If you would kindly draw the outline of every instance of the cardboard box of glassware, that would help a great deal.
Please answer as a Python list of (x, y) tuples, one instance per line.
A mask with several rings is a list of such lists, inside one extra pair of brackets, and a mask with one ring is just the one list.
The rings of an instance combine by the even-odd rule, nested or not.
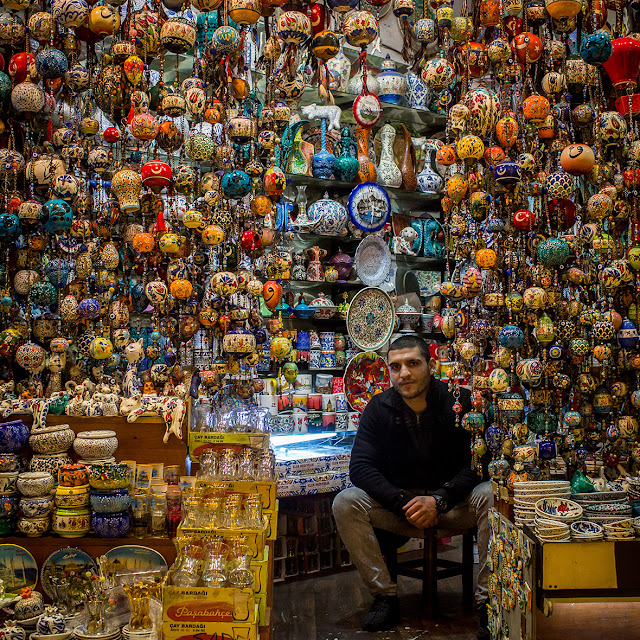
[(250, 550), (252, 559), (259, 560), (263, 557), (266, 539), (266, 530), (259, 531), (244, 529), (233, 529), (213, 528), (209, 529), (193, 528), (185, 528), (181, 523), (177, 529), (177, 535), (176, 540), (181, 552), (184, 545), (194, 540), (199, 540), (205, 537), (214, 535), (226, 538), (231, 538), (240, 536), (244, 537)]
[(205, 636), (227, 640), (257, 640), (258, 630), (259, 607), (252, 590), (248, 589), (165, 586), (163, 590), (163, 640), (197, 640)]
[(268, 513), (277, 508), (276, 492), (277, 482), (241, 481), (209, 481), (198, 479), (196, 484), (205, 488), (206, 492), (207, 487), (215, 485), (217, 491), (224, 486), (224, 490), (231, 493), (254, 494), (258, 494), (261, 499), (261, 505), (263, 513)]

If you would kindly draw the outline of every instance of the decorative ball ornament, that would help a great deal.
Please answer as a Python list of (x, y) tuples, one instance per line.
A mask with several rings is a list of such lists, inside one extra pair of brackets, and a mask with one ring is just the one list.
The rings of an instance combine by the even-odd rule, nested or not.
[(365, 48), (379, 37), (379, 29), (378, 20), (368, 11), (352, 11), (345, 19), (343, 25), (343, 32), (349, 44), (355, 47)]
[(560, 163), (563, 170), (569, 174), (575, 176), (588, 174), (593, 168), (595, 164), (595, 155), (593, 150), (589, 145), (583, 144), (570, 144), (563, 149), (560, 158)]
[(283, 293), (282, 286), (277, 282), (273, 280), (269, 280), (263, 285), (262, 294), (266, 307), (273, 311), (279, 305), (282, 300)]
[(298, 46), (303, 44), (311, 37), (312, 33), (311, 21), (306, 14), (299, 11), (284, 11), (277, 20), (276, 29), (276, 33), (279, 39), (283, 41), (286, 45)]

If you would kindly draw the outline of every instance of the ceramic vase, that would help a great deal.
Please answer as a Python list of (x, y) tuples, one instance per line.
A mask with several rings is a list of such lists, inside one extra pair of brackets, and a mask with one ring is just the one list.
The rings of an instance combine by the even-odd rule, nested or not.
[(408, 71), (405, 77), (405, 92), (404, 97), (406, 105), (413, 109), (426, 109), (430, 99), (431, 90), (426, 85), (418, 74)]
[(417, 185), (419, 190), (424, 193), (438, 194), (441, 190), (443, 185), (443, 179), (433, 168), (431, 163), (436, 150), (434, 146), (428, 144), (428, 142), (424, 145), (425, 153), (425, 161), (423, 169), (417, 177)]
[(369, 154), (369, 139), (370, 129), (358, 126), (354, 131), (356, 136), (357, 144), (359, 168), (356, 178), (359, 183), (370, 182), (375, 182), (377, 177), (376, 166), (370, 159)]
[(339, 53), (327, 62), (326, 66), (329, 72), (329, 90), (345, 91), (348, 84), (351, 67), (351, 63), (349, 59), (344, 53), (342, 47), (340, 47)]
[(410, 133), (404, 124), (401, 124), (402, 136), (402, 149), (400, 165), (400, 169), (402, 176), (402, 188), (408, 191), (414, 191), (417, 187), (417, 181), (415, 169), (416, 160), (415, 151)]
[[(356, 95), (360, 95), (362, 93), (363, 85), (363, 72), (360, 68), (349, 81), (346, 88), (346, 92)], [(378, 95), (380, 91), (380, 84), (376, 76), (371, 73), (367, 73), (367, 88), (369, 92)]]
[(353, 181), (357, 175), (359, 167), (359, 163), (357, 157), (357, 146), (351, 138), (350, 132), (348, 127), (343, 127), (340, 140), (336, 144), (337, 149), (340, 151), (340, 155), (336, 157), (334, 164), (334, 171), (336, 179), (349, 182)]
[(380, 131), (380, 138), (381, 150), (380, 161), (376, 169), (377, 173), (377, 180), (380, 185), (399, 188), (402, 183), (402, 175), (398, 167), (395, 162), (393, 151), (393, 146), (396, 136), (394, 128), (389, 124), (385, 124)]
[(391, 59), (388, 53), (382, 64), (382, 69), (377, 78), (380, 88), (378, 96), (381, 101), (393, 104), (401, 104), (405, 91), (406, 80), (403, 74), (397, 71), (395, 62)]
[(327, 251), (317, 246), (305, 249), (305, 253), (310, 261), (306, 272), (308, 281), (324, 281), (324, 274), (321, 261), (327, 255)]
[(327, 126), (327, 118), (321, 118), (321, 150), (314, 155), (313, 160), (313, 171), (314, 177), (322, 179), (331, 179), (333, 175), (335, 156), (327, 150), (326, 142)]

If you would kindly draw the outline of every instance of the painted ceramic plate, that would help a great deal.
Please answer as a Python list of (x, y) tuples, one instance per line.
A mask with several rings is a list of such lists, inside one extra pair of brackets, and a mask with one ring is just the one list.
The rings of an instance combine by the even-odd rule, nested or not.
[(3, 581), (7, 593), (19, 593), (21, 589), (28, 587), (35, 588), (38, 580), (38, 567), (34, 558), (28, 550), (20, 546), (12, 544), (0, 544), (0, 577)]
[(108, 575), (114, 575), (126, 573), (134, 573), (158, 571), (166, 572), (169, 568), (164, 558), (159, 552), (147, 547), (136, 545), (123, 545), (107, 551), (105, 555), (108, 561), (107, 568)]
[(352, 222), (358, 229), (368, 232), (374, 232), (382, 229), (389, 219), (391, 212), (391, 203), (387, 192), (383, 187), (373, 182), (366, 182), (356, 186), (350, 194), (347, 207), (350, 218)]
[(367, 287), (356, 294), (350, 303), (346, 319), (348, 333), (356, 347), (364, 351), (375, 351), (379, 349), (390, 339), (395, 323), (395, 313), (394, 306), (388, 294), (378, 288)]
[(352, 409), (361, 413), (373, 396), (391, 387), (388, 367), (384, 359), (375, 353), (370, 351), (358, 354), (350, 360), (346, 368), (344, 377), (345, 393), (348, 401)]
[(98, 568), (94, 559), (87, 552), (75, 547), (65, 547), (52, 552), (41, 565), (41, 580), (43, 589), (48, 598), (55, 599), (51, 578), (64, 578), (71, 581), (71, 594), (77, 601), (81, 601), (83, 589), (89, 586), (89, 580), (84, 577), (87, 571), (98, 574)]
[(378, 122), (382, 114), (382, 106), (377, 96), (371, 93), (359, 94), (354, 100), (352, 108), (352, 112), (357, 124), (366, 128), (371, 128)]
[(392, 256), (388, 246), (381, 236), (373, 235), (369, 235), (360, 242), (357, 248), (354, 260), (354, 265), (357, 275), (364, 284), (369, 287), (377, 287), (387, 278), (391, 266)]

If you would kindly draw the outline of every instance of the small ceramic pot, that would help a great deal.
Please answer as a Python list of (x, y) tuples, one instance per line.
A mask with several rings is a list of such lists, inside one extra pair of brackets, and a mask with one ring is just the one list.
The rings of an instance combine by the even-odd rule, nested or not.
[(129, 530), (130, 524), (130, 517), (128, 511), (109, 514), (94, 513), (91, 518), (91, 525), (95, 534), (103, 538), (120, 538), (125, 536)]
[(53, 531), (62, 537), (69, 538), (83, 537), (89, 532), (90, 526), (90, 511), (87, 509), (63, 509), (57, 508), (54, 512), (52, 526)]
[(27, 441), (29, 436), (29, 429), (25, 423), (21, 420), (14, 420), (16, 421), (7, 422), (0, 424), (0, 453), (17, 453), (23, 448)]
[(72, 446), (80, 458), (87, 460), (95, 460), (108, 458), (114, 454), (118, 445), (118, 440), (114, 431), (102, 430), (93, 431), (79, 432)]
[(36, 497), (49, 495), (54, 485), (54, 479), (51, 473), (47, 472), (27, 472), (21, 473), (17, 476), (16, 486), (18, 490), (23, 496), (30, 497)]
[(122, 490), (108, 491), (104, 492), (94, 491), (91, 492), (90, 501), (92, 510), (96, 513), (116, 513), (125, 511), (129, 508), (131, 501), (128, 490), (124, 489)]
[(16, 482), (19, 474), (18, 472), (2, 472), (0, 475), (0, 495), (12, 494), (17, 492)]
[(58, 508), (71, 509), (83, 508), (89, 505), (89, 484), (75, 487), (66, 487), (58, 486), (55, 495), (55, 503)]
[(20, 471), (21, 467), (21, 457), (16, 454), (8, 454), (0, 454), (0, 472), (11, 472)]
[(39, 619), (36, 626), (37, 634), (46, 635), (63, 634), (66, 630), (66, 625), (64, 616), (59, 613), (44, 613)]
[(17, 526), (19, 531), (29, 537), (40, 537), (49, 530), (50, 524), (50, 517), (48, 514), (44, 516), (33, 518), (22, 517), (18, 519)]
[(2, 628), (2, 640), (26, 640), (26, 633), (23, 627), (8, 622), (4, 628)]
[(89, 473), (89, 482), (92, 489), (104, 491), (127, 488), (130, 484), (131, 480), (131, 469), (126, 463), (100, 463), (91, 465)]
[(75, 438), (75, 432), (67, 425), (56, 425), (33, 431), (29, 438), (29, 444), (32, 450), (38, 454), (54, 454), (66, 452), (71, 446)]
[(78, 487), (87, 485), (89, 480), (88, 468), (82, 464), (71, 464), (62, 466), (58, 471), (58, 481), (60, 486), (65, 487)]
[(33, 455), (29, 464), (29, 471), (34, 472), (49, 472), (55, 478), (57, 478), (58, 470), (60, 467), (73, 462), (70, 456), (66, 453), (60, 453), (56, 454), (35, 454)]
[(19, 599), (16, 604), (14, 610), (14, 619), (19, 620), (24, 620), (41, 615), (44, 611), (44, 602), (42, 594), (36, 591), (32, 591), (28, 597)]
[(43, 496), (28, 498), (22, 498), (19, 502), (19, 508), (25, 518), (35, 518), (42, 517), (49, 514), (53, 507), (54, 499), (52, 495)]
[(0, 518), (8, 518), (12, 517), (16, 514), (18, 505), (18, 501), (20, 500), (20, 494), (16, 492), (14, 493), (8, 494), (0, 496)]

